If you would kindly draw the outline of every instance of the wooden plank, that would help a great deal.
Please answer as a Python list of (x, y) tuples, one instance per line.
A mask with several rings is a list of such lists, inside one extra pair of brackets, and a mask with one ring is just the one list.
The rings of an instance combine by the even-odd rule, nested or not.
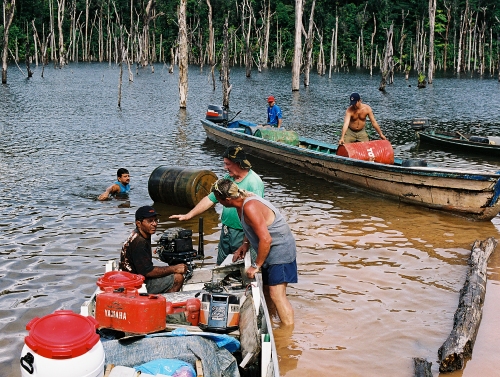
[(197, 377), (202, 377), (204, 376), (203, 372), (203, 368), (201, 360), (196, 360), (196, 369)]

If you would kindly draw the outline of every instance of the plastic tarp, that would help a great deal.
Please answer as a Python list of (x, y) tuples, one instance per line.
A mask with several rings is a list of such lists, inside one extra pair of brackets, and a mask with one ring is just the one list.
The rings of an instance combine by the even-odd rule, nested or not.
[(240, 377), (236, 360), (232, 354), (224, 348), (219, 348), (215, 342), (209, 339), (195, 336), (179, 337), (173, 337), (163, 337), (141, 338), (138, 340), (128, 340), (124, 341), (112, 340), (102, 342), (105, 352), (105, 363), (131, 367), (142, 364), (152, 360), (169, 358), (182, 360), (195, 366), (196, 360), (201, 360), (203, 368), (204, 375), (216, 377)]
[(222, 334), (209, 332), (196, 333), (192, 333), (183, 328), (178, 328), (173, 331), (164, 333), (150, 334), (146, 336), (149, 337), (174, 336), (199, 336), (207, 338), (212, 340), (220, 347), (224, 347), (230, 352), (234, 352), (240, 349), (240, 342), (236, 339), (226, 334)]

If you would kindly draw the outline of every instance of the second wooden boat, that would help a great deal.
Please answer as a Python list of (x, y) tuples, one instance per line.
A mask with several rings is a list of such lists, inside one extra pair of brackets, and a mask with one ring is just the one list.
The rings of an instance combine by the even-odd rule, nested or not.
[(340, 146), (304, 137), (294, 136), (280, 137), (279, 132), (276, 128), (267, 135), (257, 124), (243, 120), (229, 121), (207, 114), (207, 119), (201, 120), (208, 138), (224, 145), (242, 145), (249, 154), (280, 165), (333, 181), (357, 186), (403, 202), (458, 214), (471, 219), (480, 220), (490, 220), (500, 212), (500, 172), (482, 173), (472, 171), (427, 166), (424, 160), (403, 160), (395, 158), (389, 163), (382, 163), (358, 159), (337, 155)]

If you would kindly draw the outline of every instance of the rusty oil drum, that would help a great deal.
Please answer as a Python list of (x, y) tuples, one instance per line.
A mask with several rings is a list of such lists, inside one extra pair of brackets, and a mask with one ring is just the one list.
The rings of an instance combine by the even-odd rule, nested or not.
[(154, 202), (158, 202), (191, 208), (195, 207), (205, 196), (209, 194), (212, 186), (216, 182), (217, 177), (212, 171), (174, 166), (158, 166), (151, 174), (148, 183), (148, 191), (151, 198)]
[(339, 146), (336, 155), (342, 156), (360, 160), (371, 161), (387, 164), (394, 164), (394, 152), (391, 143), (386, 140), (372, 140), (374, 141), (347, 143)]

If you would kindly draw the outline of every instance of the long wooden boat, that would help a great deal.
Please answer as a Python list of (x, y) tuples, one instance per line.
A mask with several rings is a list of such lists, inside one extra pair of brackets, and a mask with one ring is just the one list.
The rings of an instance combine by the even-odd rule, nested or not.
[(500, 137), (490, 136), (482, 136), (460, 133), (462, 132), (452, 132), (440, 131), (433, 129), (429, 129), (424, 131), (416, 131), (417, 135), (421, 143), (428, 143), (443, 148), (456, 150), (461, 152), (500, 156)]
[[(393, 163), (380, 163), (336, 155), (339, 146), (308, 138), (302, 137), (289, 144), (263, 137), (256, 124), (242, 120), (216, 123), (210, 119), (203, 119), (201, 121), (209, 139), (227, 146), (237, 144), (243, 146), (248, 153), (274, 163), (299, 170), (303, 172), (337, 182), (356, 186), (407, 203), (444, 211), (477, 220), (490, 220), (500, 212), (500, 172), (482, 173), (472, 171), (417, 165), (427, 165), (423, 161), (405, 160), (395, 158)], [(207, 118), (213, 114), (207, 112)]]
[[(245, 274), (246, 265), (250, 265), (249, 257), (245, 261), (211, 268), (194, 268), (190, 279), (184, 285), (180, 292), (162, 294), (168, 302), (174, 305), (184, 302), (212, 289), (216, 286), (220, 286), (224, 293), (236, 296), (240, 301), (240, 316), (239, 327), (226, 334), (202, 331), (198, 326), (170, 323), (167, 318), (166, 329), (152, 334), (142, 335), (123, 331), (117, 339), (105, 340), (101, 338), (105, 354), (105, 362), (107, 373), (111, 373), (113, 368), (128, 368), (158, 359), (179, 359), (193, 365), (198, 376), (210, 376), (221, 375), (233, 377), (262, 375), (268, 377), (280, 377), (278, 358), (272, 330), (270, 317), (262, 290), (262, 277), (258, 273), (255, 280), (249, 281)], [(98, 290), (82, 305), (80, 315), (96, 317), (96, 296), (103, 291)], [(110, 261), (105, 268), (108, 272), (116, 269), (116, 261)], [(227, 337), (237, 340), (236, 346)]]

